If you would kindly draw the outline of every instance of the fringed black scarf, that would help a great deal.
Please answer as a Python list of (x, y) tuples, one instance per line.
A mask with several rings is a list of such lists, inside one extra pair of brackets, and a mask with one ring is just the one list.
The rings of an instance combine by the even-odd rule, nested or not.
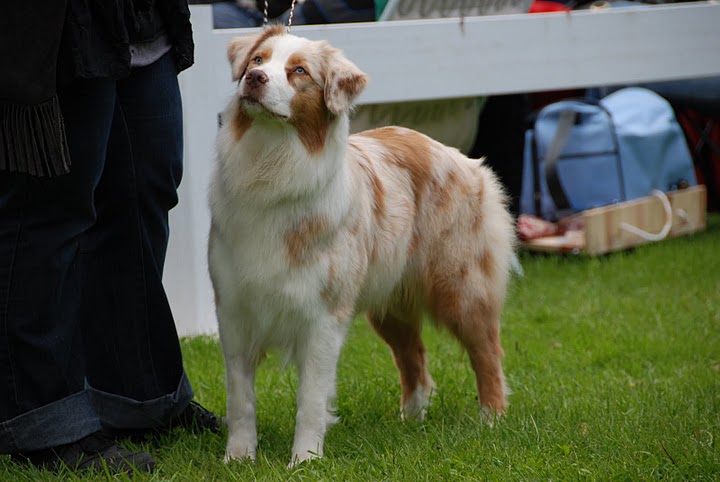
[(69, 172), (70, 162), (62, 116), (56, 94), (56, 74), (57, 60), (66, 12), (66, 0), (24, 0), (20, 2), (7, 2), (3, 4), (0, 20), (0, 100), (0, 171), (16, 172), (45, 177), (60, 175)]
[(70, 159), (67, 146), (63, 121), (57, 97), (40, 104), (30, 105), (6, 103), (0, 104), (0, 169), (4, 171), (24, 173), (41, 177), (48, 177), (68, 173), (70, 168)]

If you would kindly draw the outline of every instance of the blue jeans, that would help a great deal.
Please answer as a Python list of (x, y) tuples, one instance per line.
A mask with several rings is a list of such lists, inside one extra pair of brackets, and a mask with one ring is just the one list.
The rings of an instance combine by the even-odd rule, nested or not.
[(183, 370), (181, 351), (172, 315), (162, 284), (162, 273), (168, 238), (168, 212), (177, 202), (177, 190), (182, 172), (182, 110), (175, 66), (169, 53), (152, 65), (134, 69), (130, 77), (117, 81), (109, 79), (79, 80), (58, 92), (72, 161), (72, 173), (54, 178), (40, 178), (11, 173), (0, 172), (0, 453), (36, 450), (75, 441), (102, 428), (148, 428), (164, 424), (184, 409), (194, 395)]

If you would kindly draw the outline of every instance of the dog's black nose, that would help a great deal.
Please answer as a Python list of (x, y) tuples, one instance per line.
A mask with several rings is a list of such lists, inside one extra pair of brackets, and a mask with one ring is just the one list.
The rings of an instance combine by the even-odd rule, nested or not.
[(268, 76), (264, 71), (257, 69), (253, 69), (247, 73), (245, 79), (247, 83), (251, 86), (257, 86), (260, 84), (266, 84), (269, 80)]

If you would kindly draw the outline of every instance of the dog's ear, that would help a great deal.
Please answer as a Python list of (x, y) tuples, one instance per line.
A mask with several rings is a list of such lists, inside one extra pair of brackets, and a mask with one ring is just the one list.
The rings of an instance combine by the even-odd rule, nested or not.
[(240, 80), (246, 69), (251, 48), (256, 45), (259, 35), (260, 34), (234, 38), (228, 43), (227, 54), (232, 70), (232, 79), (236, 81)]
[(352, 107), (356, 99), (364, 89), (368, 80), (368, 76), (346, 58), (340, 50), (330, 47), (326, 47), (325, 52), (325, 58), (326, 62), (324, 96), (325, 102), (330, 112), (337, 115), (347, 111)]

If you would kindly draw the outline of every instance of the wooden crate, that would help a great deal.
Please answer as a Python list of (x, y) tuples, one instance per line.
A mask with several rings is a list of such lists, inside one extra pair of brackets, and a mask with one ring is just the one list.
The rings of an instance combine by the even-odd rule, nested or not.
[[(655, 241), (632, 232), (623, 225), (630, 225), (649, 233), (657, 234), (662, 231), (667, 220), (663, 203), (658, 197), (649, 196), (635, 200), (588, 210), (581, 213), (584, 223), (584, 230), (570, 233), (564, 236), (554, 236), (533, 240), (523, 244), (530, 251), (553, 253), (571, 253), (597, 255), (629, 248)], [(705, 186), (700, 185), (667, 193), (672, 215), (671, 223), (667, 237), (675, 237), (703, 230), (706, 226), (706, 207), (707, 203)]]

